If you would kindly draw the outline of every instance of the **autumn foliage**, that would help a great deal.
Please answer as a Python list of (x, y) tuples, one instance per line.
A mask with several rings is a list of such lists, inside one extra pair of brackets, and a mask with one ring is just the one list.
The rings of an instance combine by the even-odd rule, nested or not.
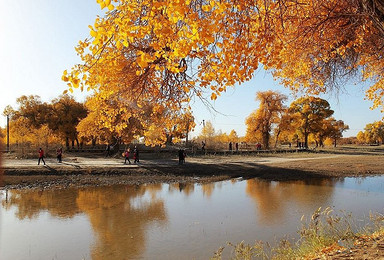
[(384, 123), (381, 121), (375, 121), (375, 122), (367, 124), (364, 129), (364, 131), (360, 131), (357, 135), (357, 137), (358, 141), (362, 144), (377, 144), (384, 143)]
[(269, 149), (270, 138), (273, 125), (279, 121), (284, 110), (285, 109), (283, 103), (288, 98), (284, 95), (277, 92), (271, 91), (266, 91), (264, 92), (257, 92), (256, 98), (260, 103), (259, 108), (254, 112), (246, 119), (247, 129), (247, 135), (251, 137), (253, 136), (260, 135), (263, 143), (265, 147), (265, 149)]
[[(49, 144), (62, 145), (60, 144), (65, 143), (68, 149), (71, 142), (73, 147), (75, 142), (79, 145), (78, 133), (76, 127), (80, 120), (86, 116), (87, 112), (82, 103), (77, 102), (74, 98), (68, 95), (63, 95), (49, 102), (43, 102), (39, 96), (35, 95), (29, 96), (22, 96), (16, 99), (18, 107), (14, 108), (7, 106), (2, 114), (7, 114), (10, 118), (10, 143), (21, 147), (21, 149), (29, 148), (37, 150), (37, 147), (44, 147), (46, 151)], [(25, 150), (21, 150), (23, 155)]]
[(269, 148), (271, 135), (275, 140), (275, 148), (281, 136), (284, 143), (303, 143), (299, 145), (308, 149), (309, 145), (309, 138), (313, 139), (317, 146), (324, 146), (325, 139), (329, 138), (333, 140), (335, 146), (338, 139), (342, 138), (342, 133), (350, 128), (341, 120), (337, 120), (331, 116), (333, 113), (328, 102), (321, 98), (310, 96), (302, 97), (295, 100), (287, 108), (284, 103), (287, 98), (283, 95), (273, 91), (267, 91), (263, 92), (258, 92), (256, 100), (260, 102), (258, 109), (251, 113), (245, 122), (247, 126), (246, 140), (253, 142), (261, 142), (266, 150)]
[[(150, 104), (154, 113), (167, 110), (163, 122), (170, 126), (178, 113), (190, 113), (189, 101), (194, 97), (203, 98), (210, 97), (213, 101), (224, 91), (235, 84), (249, 80), (261, 65), (269, 71), (286, 86), (295, 91), (303, 91), (308, 94), (317, 94), (339, 88), (340, 84), (358, 75), (358, 80), (372, 82), (366, 96), (373, 101), (373, 108), (382, 105), (384, 79), (382, 72), (384, 68), (381, 60), (384, 35), (382, 4), (374, 0), (345, 0), (331, 1), (327, 0), (303, 1), (280, 0), (232, 1), (196, 0), (180, 1), (176, 0), (154, 1), (98, 0), (101, 8), (106, 10), (105, 17), (98, 17), (90, 27), (90, 37), (78, 43), (76, 50), (83, 63), (76, 65), (69, 71), (65, 70), (62, 79), (68, 83), (69, 91), (78, 88), (96, 91), (100, 98), (119, 96), (120, 109), (130, 108), (126, 112), (129, 118), (141, 118), (141, 109)], [(154, 124), (145, 120), (144, 127), (150, 135)], [(109, 124), (105, 122), (98, 122), (108, 129)]]
[[(96, 144), (117, 143), (129, 143), (142, 137), (146, 143), (163, 145), (178, 142), (185, 137), (195, 126), (194, 119), (191, 113), (181, 113), (185, 110), (175, 112), (168, 109), (154, 111), (154, 105), (148, 103), (134, 115), (128, 112), (135, 109), (129, 106), (121, 107), (120, 97), (114, 95), (104, 99), (96, 93), (87, 99), (85, 103), (78, 102), (70, 95), (62, 95), (48, 102), (43, 102), (39, 96), (22, 96), (17, 99), (17, 108), (7, 106), (2, 113), (10, 118), (10, 142), (12, 146), (23, 154), (32, 151), (36, 151), (37, 147), (43, 147), (47, 151), (49, 146), (55, 149), (65, 143), (66, 149), (75, 148), (79, 149), (84, 144), (92, 144), (93, 148)], [(0, 141), (5, 140), (5, 130), (0, 129)], [(167, 117), (172, 117), (172, 120), (162, 120)]]

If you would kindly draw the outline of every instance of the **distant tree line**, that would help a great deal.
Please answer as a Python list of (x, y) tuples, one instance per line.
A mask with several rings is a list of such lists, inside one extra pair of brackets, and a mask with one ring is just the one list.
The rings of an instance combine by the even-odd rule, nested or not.
[(334, 112), (327, 101), (318, 97), (308, 96), (299, 98), (292, 102), (289, 107), (285, 106), (286, 96), (274, 91), (266, 91), (262, 92), (257, 92), (256, 100), (260, 102), (258, 109), (251, 113), (246, 120), (247, 130), (245, 139), (254, 142), (262, 142), (264, 149), (269, 149), (273, 135), (275, 148), (279, 142), (287, 143), (308, 148), (309, 140), (314, 140), (316, 147), (323, 146), (326, 139), (331, 139), (336, 148), (337, 140), (341, 138), (343, 132), (349, 129), (349, 126), (345, 124), (342, 120), (337, 120), (331, 116)]
[[(6, 107), (2, 114), (10, 116), (10, 143), (31, 146), (47, 146), (52, 143), (65, 145), (66, 149), (79, 148), (85, 143), (94, 146), (98, 143), (129, 143), (136, 139), (149, 138), (151, 144), (156, 143), (162, 145), (178, 143), (192, 131), (195, 125), (194, 118), (191, 113), (181, 113), (173, 120), (171, 125), (161, 124), (161, 115), (168, 111), (158, 111), (154, 114), (153, 108), (149, 107), (141, 108), (146, 115), (141, 118), (132, 116), (128, 117), (114, 99), (110, 100), (90, 97), (83, 103), (77, 101), (71, 96), (67, 94), (58, 97), (49, 102), (43, 102), (38, 95), (22, 96), (17, 99), (17, 108)], [(318, 97), (309, 96), (298, 98), (288, 106), (284, 105), (288, 97), (278, 92), (272, 91), (257, 92), (256, 99), (260, 106), (245, 119), (247, 129), (245, 137), (239, 137), (234, 129), (228, 134), (216, 130), (210, 121), (206, 122), (199, 136), (195, 137), (192, 141), (196, 147), (204, 145), (210, 149), (229, 149), (229, 142), (234, 150), (237, 142), (239, 148), (243, 148), (250, 144), (261, 143), (264, 149), (276, 148), (280, 145), (300, 146), (308, 148), (309, 143), (314, 143), (316, 147), (322, 147), (327, 142), (336, 146), (349, 126), (342, 121), (332, 117), (333, 111), (327, 101)], [(384, 123), (380, 121), (367, 125), (364, 130), (358, 133), (357, 138), (342, 139), (342, 143), (382, 143), (384, 139)], [(1, 132), (2, 139), (6, 138), (6, 132), (4, 128)], [(159, 122), (156, 124), (148, 123), (149, 120)]]
[(5, 107), (3, 114), (10, 116), (10, 143), (19, 144), (25, 143), (48, 146), (49, 143), (57, 143), (64, 142), (68, 150), (71, 144), (73, 147), (80, 144), (76, 127), (81, 120), (87, 116), (87, 110), (83, 104), (78, 102), (72, 97), (68, 95), (63, 95), (56, 98), (49, 103), (43, 102), (39, 96), (35, 95), (25, 96), (23, 95), (16, 100), (18, 107), (15, 109), (10, 106)]
[[(94, 147), (97, 143), (108, 144), (114, 144), (129, 143), (145, 136), (144, 142), (149, 140), (152, 145), (161, 144), (159, 145), (171, 144), (185, 138), (195, 125), (193, 116), (189, 113), (173, 114), (174, 118), (170, 124), (161, 120), (163, 115), (167, 113), (166, 109), (154, 111), (149, 103), (147, 107), (135, 108), (143, 113), (141, 117), (135, 116), (125, 110), (129, 108), (121, 105), (122, 100), (101, 98), (96, 95), (88, 97), (84, 103), (78, 102), (71, 95), (63, 94), (49, 102), (43, 102), (38, 95), (22, 96), (16, 99), (17, 107), (7, 106), (2, 113), (10, 118), (10, 143), (16, 145), (22, 149), (32, 147), (43, 146), (47, 149), (49, 144), (64, 145), (67, 149), (80, 148), (84, 144), (90, 144)], [(6, 139), (6, 130), (2, 128), (1, 137)]]

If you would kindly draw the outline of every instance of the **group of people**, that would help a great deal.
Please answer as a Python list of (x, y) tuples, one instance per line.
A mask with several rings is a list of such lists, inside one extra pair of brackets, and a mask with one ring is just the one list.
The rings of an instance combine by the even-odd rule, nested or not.
[[(229, 151), (232, 151), (233, 150), (233, 146), (232, 142), (229, 142)], [(239, 147), (237, 141), (235, 144), (235, 150), (238, 151)]]
[[(125, 159), (124, 164), (127, 164), (127, 160), (129, 164), (131, 164), (130, 157), (130, 149), (129, 147), (124, 151), (123, 155)], [(136, 145), (134, 148), (133, 155), (134, 163), (139, 163), (139, 151)]]
[[(125, 164), (129, 163), (130, 164), (131, 164), (130, 157), (131, 151), (130, 147), (127, 147), (123, 153), (123, 157), (125, 158), (124, 163)], [(186, 155), (185, 150), (181, 149), (179, 149), (178, 154), (179, 160), (179, 164), (184, 164)], [(133, 152), (133, 159), (135, 164), (140, 162), (139, 161), (139, 151), (137, 147), (138, 146), (135, 146)], [(44, 150), (40, 147), (38, 153), (39, 154), (38, 163), (39, 166), (41, 161), (46, 165), (44, 158), (45, 158)], [(57, 162), (61, 164), (62, 160), (63, 151), (62, 147), (59, 147), (56, 151), (57, 158)], [(111, 146), (107, 144), (106, 152), (106, 156), (110, 156), (111, 150)]]
[[(40, 165), (41, 160), (45, 166), (46, 165), (45, 160), (44, 161), (45, 155), (44, 150), (40, 147), (38, 152), (39, 156), (38, 161), (38, 165)], [(57, 162), (60, 163), (62, 162), (62, 157), (63, 151), (62, 147), (59, 147), (56, 151)]]

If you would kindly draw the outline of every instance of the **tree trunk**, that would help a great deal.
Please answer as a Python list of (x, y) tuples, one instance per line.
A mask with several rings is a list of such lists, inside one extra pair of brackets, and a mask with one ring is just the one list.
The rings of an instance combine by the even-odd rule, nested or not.
[(167, 133), (166, 137), (167, 141), (166, 139), (166, 144), (169, 145), (173, 144), (172, 143), (173, 137), (173, 135), (168, 135)]
[(278, 139), (281, 132), (281, 130), (279, 129), (276, 135), (276, 138), (274, 147), (276, 150), (277, 147)]
[(77, 149), (79, 152), (80, 146), (79, 141), (77, 137), (75, 139), (77, 145)]
[(320, 147), (324, 147), (324, 145), (323, 138), (320, 138), (319, 141), (319, 145)]
[(309, 133), (304, 133), (304, 148), (307, 149), (308, 147), (308, 139)]
[(111, 151), (112, 154), (114, 154), (118, 152), (119, 150), (120, 144), (120, 140), (122, 139), (114, 137), (112, 139), (113, 149)]
[(265, 149), (268, 150), (269, 150), (269, 133), (263, 133), (263, 144)]

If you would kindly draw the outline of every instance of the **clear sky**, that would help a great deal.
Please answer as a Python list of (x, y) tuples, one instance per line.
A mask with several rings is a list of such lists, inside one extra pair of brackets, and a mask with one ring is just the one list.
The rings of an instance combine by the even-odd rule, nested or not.
[[(2, 113), (6, 105), (16, 106), (16, 99), (22, 95), (39, 95), (43, 101), (49, 101), (61, 94), (66, 88), (66, 84), (61, 81), (62, 72), (80, 61), (74, 49), (79, 40), (86, 38), (89, 33), (88, 25), (93, 24), (96, 16), (103, 14), (95, 0), (62, 0), (58, 1), (46, 0), (0, 0), (0, 106), (0, 126), (4, 127), (6, 121)], [(218, 113), (209, 110), (198, 102), (192, 105), (197, 125), (193, 135), (198, 135), (201, 130), (203, 120), (212, 122), (215, 129), (228, 133), (233, 129), (241, 136), (245, 135), (245, 119), (258, 105), (255, 100), (256, 92), (270, 89), (279, 91), (289, 96), (288, 105), (295, 99), (291, 93), (272, 79), (270, 73), (260, 70), (251, 81), (229, 90), (220, 97), (213, 104)], [(381, 119), (382, 115), (379, 110), (370, 110), (371, 103), (364, 100), (364, 85), (356, 84), (350, 84), (342, 94), (337, 97), (333, 95), (322, 95), (330, 102), (331, 108), (335, 111), (334, 118), (342, 120), (351, 127), (347, 132), (343, 136), (354, 136), (368, 124)], [(87, 94), (75, 90), (74, 95), (78, 101), (83, 101)]]

